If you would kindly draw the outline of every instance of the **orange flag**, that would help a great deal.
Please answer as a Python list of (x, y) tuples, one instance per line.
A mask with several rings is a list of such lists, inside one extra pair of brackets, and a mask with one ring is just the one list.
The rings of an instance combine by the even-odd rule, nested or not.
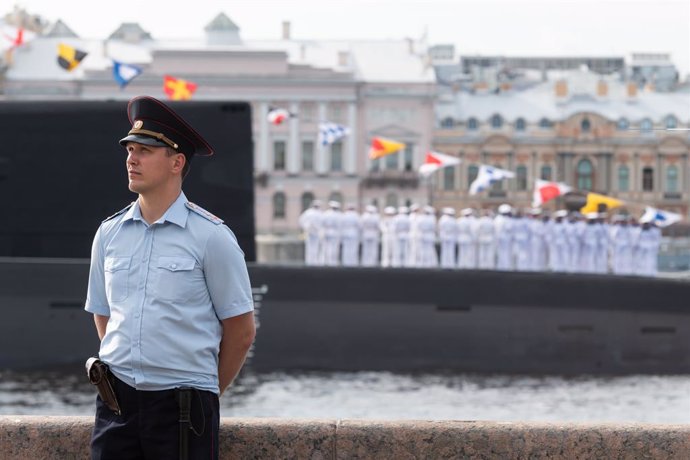
[(369, 151), (369, 157), (373, 160), (390, 154), (395, 153), (404, 148), (405, 148), (405, 144), (397, 141), (380, 137), (374, 137)]
[(165, 74), (163, 89), (171, 100), (187, 100), (191, 99), (192, 95), (197, 89), (197, 84), (181, 79), (175, 78)]

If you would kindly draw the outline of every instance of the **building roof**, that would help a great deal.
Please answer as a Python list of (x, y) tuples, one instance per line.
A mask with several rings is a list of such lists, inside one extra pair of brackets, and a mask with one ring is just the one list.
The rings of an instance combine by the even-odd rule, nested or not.
[(44, 36), (48, 37), (59, 38), (78, 38), (77, 34), (70, 28), (60, 19), (50, 27)]
[(228, 16), (221, 12), (210, 22), (206, 25), (204, 29), (206, 32), (215, 31), (239, 31), (239, 28)]
[(605, 80), (608, 88), (607, 95), (603, 97), (597, 96), (596, 85), (601, 77), (592, 78), (588, 75), (582, 75), (582, 70), (570, 74), (566, 72), (561, 75), (568, 84), (568, 96), (557, 98), (555, 90), (556, 81), (550, 80), (520, 91), (510, 91), (484, 94), (464, 92), (458, 93), (439, 102), (436, 109), (437, 117), (440, 121), (448, 117), (458, 120), (467, 120), (473, 117), (480, 121), (488, 121), (493, 115), (498, 114), (506, 121), (513, 122), (519, 118), (534, 123), (544, 118), (552, 121), (563, 120), (575, 114), (585, 112), (598, 114), (610, 120), (626, 119), (632, 123), (637, 123), (647, 118), (656, 123), (662, 123), (667, 116), (672, 115), (682, 123), (690, 124), (690, 94), (683, 92), (664, 93), (640, 91), (633, 97), (627, 96), (627, 84), (613, 78)]

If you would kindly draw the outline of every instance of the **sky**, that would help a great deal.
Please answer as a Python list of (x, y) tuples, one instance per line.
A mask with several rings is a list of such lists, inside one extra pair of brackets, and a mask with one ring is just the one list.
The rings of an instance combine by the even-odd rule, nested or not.
[(242, 39), (280, 39), (283, 21), (290, 21), (293, 39), (351, 39), (420, 38), (426, 33), (429, 44), (452, 43), (459, 54), (535, 55), (605, 55), (628, 56), (633, 52), (668, 52), (683, 76), (690, 72), (690, 0), (529, 0), (525, 1), (491, 0), (292, 0), (193, 0), (188, 2), (167, 0), (19, 0), (5, 3), (8, 13), (15, 4), (50, 21), (61, 19), (80, 36), (86, 38), (105, 38), (123, 22), (137, 22), (156, 39), (203, 37), (203, 27), (220, 12), (225, 13), (239, 26)]

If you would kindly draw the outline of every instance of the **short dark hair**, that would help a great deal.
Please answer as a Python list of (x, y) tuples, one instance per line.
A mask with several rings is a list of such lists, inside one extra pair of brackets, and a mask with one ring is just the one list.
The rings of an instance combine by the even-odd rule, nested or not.
[[(191, 165), (190, 162), (190, 157), (187, 157), (189, 156), (183, 154), (185, 157), (185, 163), (183, 167), (182, 174), (182, 179), (184, 179), (188, 173)], [(177, 151), (174, 149), (170, 147), (166, 147), (166, 153), (169, 157), (177, 154), (181, 154), (183, 153)]]

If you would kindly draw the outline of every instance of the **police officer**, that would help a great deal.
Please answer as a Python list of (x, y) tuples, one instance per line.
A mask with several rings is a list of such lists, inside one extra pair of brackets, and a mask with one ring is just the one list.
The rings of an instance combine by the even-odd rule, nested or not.
[[(130, 191), (138, 194), (137, 200), (101, 223), (93, 241), (87, 297), (85, 310), (93, 314), (98, 335), (101, 341), (99, 357), (110, 369), (111, 381), (122, 412), (116, 414), (98, 397), (91, 447), (93, 459), (152, 458), (180, 458), (182, 453), (194, 458), (218, 458), (219, 397), (238, 374), (255, 334), (252, 293), (244, 257), (234, 235), (222, 220), (188, 201), (181, 187), (193, 155), (213, 155), (212, 147), (188, 124), (171, 109), (156, 99), (140, 95), (129, 102), (128, 113), (132, 128), (120, 143), (127, 151), (126, 164)], [(186, 400), (191, 414), (190, 423), (180, 424), (181, 400)], [(188, 452), (180, 452), (180, 443), (187, 441)]]

